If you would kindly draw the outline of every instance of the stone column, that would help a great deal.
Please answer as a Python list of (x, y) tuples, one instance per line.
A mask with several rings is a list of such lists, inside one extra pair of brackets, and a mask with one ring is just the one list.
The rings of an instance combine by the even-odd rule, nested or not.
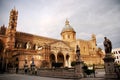
[(110, 52), (109, 54), (107, 53), (104, 58), (103, 61), (104, 59), (105, 72), (105, 77), (106, 79), (110, 79), (114, 78), (112, 79), (117, 78), (117, 74), (115, 72), (115, 67), (114, 63), (115, 59)]

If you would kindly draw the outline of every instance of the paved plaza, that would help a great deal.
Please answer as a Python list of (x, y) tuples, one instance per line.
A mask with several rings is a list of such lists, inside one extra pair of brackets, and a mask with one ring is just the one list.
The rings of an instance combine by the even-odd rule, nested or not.
[[(96, 72), (96, 76), (94, 79), (93, 75), (90, 76), (86, 78), (78, 79), (63, 79), (57, 78), (43, 77), (33, 75), (21, 74), (6, 74), (8, 73), (4, 74), (0, 74), (0, 80), (107, 80), (105, 79), (104, 78), (104, 74), (106, 73), (102, 72)], [(106, 79), (109, 80), (115, 80), (113, 79)]]
[[(43, 77), (37, 76), (24, 74), (0, 74), (0, 80), (77, 80), (75, 79), (63, 79), (57, 78)], [(90, 78), (83, 78), (78, 80), (104, 80), (103, 75), (104, 74), (98, 74), (101, 76), (96, 78), (91, 78), (91, 75)], [(98, 76), (97, 74), (96, 76)]]
[[(30, 75), (16, 74), (0, 74), (0, 80), (78, 80), (76, 79), (66, 79), (54, 78), (46, 77), (34, 76)], [(82, 80), (105, 80), (102, 78), (81, 78), (83, 79), (79, 79)]]
[[(66, 79), (55, 78), (43, 77), (30, 75), (18, 74), (0, 74), (0, 80), (64, 80)], [(71, 80), (69, 79), (68, 79), (66, 80)]]

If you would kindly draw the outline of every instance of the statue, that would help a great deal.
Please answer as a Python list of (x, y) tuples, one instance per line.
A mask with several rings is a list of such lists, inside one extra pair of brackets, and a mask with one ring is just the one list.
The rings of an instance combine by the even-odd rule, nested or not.
[(31, 69), (32, 70), (34, 70), (35, 66), (34, 61), (34, 57), (32, 57)]
[(106, 55), (107, 53), (111, 53), (112, 49), (112, 44), (110, 40), (108, 39), (106, 38), (108, 37), (104, 37), (104, 39), (105, 39), (103, 44), (104, 44), (105, 51)]
[(78, 45), (76, 47), (76, 52), (77, 58), (79, 61), (80, 57), (80, 49)]

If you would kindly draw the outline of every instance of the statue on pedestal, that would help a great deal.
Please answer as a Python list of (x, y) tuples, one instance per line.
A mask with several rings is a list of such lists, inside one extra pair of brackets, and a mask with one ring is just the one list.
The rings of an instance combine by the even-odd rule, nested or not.
[(34, 57), (32, 57), (31, 69), (33, 70), (35, 66), (34, 61)]
[(77, 44), (76, 49), (76, 61), (75, 70), (75, 74), (76, 78), (82, 78), (83, 76), (83, 72), (82, 68), (83, 66), (83, 62), (80, 58), (80, 48)]
[(106, 54), (111, 53), (112, 49), (112, 44), (110, 40), (108, 39), (106, 38), (108, 37), (104, 37), (104, 40), (105, 38), (103, 45), (104, 43), (105, 52)]
[(76, 47), (76, 51), (77, 59), (80, 60), (80, 49), (78, 45)]
[(34, 61), (34, 57), (32, 57), (31, 69), (32, 74), (35, 74), (35, 66)]
[(108, 37), (104, 37), (104, 39), (105, 39), (103, 43), (104, 45), (106, 55), (105, 56), (103, 59), (104, 60), (105, 72), (105, 78), (110, 79), (111, 79), (115, 78), (116, 80), (117, 76), (115, 72), (115, 64), (114, 66), (115, 57), (111, 55), (113, 54), (111, 54), (112, 48), (112, 44), (110, 40), (108, 39), (106, 38)]

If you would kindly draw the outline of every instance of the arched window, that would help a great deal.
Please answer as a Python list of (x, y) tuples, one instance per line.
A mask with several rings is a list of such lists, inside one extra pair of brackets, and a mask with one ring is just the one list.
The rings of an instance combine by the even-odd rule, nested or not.
[(56, 55), (52, 54), (50, 56), (50, 62), (55, 62), (55, 56)]
[(68, 39), (70, 39), (70, 35), (68, 35)]

